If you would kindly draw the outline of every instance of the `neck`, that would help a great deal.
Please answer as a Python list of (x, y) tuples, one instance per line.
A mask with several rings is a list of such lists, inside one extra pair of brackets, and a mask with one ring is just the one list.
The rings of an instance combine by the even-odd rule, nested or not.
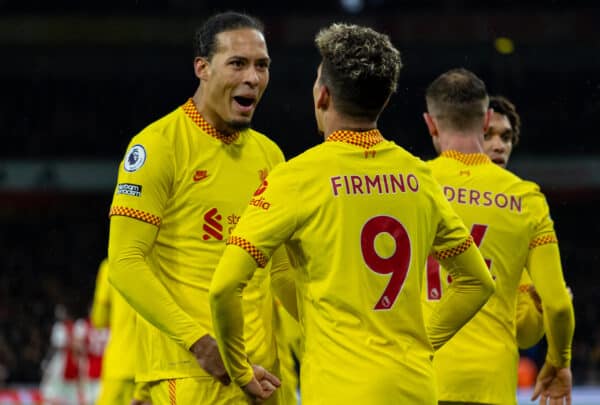
[(453, 132), (439, 133), (439, 139), (440, 153), (449, 150), (454, 150), (465, 154), (472, 153), (484, 153), (483, 144), (483, 134), (475, 132), (470, 133), (466, 132), (465, 133)]
[(343, 116), (336, 112), (326, 116), (323, 123), (323, 133), (326, 140), (333, 132), (341, 130), (360, 132), (371, 130), (377, 128), (377, 120), (370, 120), (353, 117)]
[(202, 90), (201, 86), (199, 86), (194, 94), (192, 98), (198, 112), (206, 122), (207, 122), (212, 126), (219, 132), (225, 135), (229, 135), (233, 134), (238, 131), (232, 128), (216, 114), (214, 110), (210, 108), (209, 104), (205, 100), (204, 94)]

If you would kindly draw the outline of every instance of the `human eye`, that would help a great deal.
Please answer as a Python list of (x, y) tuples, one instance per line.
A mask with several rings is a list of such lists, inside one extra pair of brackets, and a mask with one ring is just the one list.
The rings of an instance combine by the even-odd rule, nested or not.
[(230, 59), (229, 65), (233, 66), (235, 68), (241, 68), (245, 65), (243, 60), (239, 59), (232, 59), (231, 61)]
[(502, 141), (506, 143), (508, 143), (512, 141), (513, 136), (512, 132), (506, 132), (502, 134)]
[(262, 70), (268, 70), (270, 66), (270, 61), (266, 60), (259, 60), (256, 64), (259, 69)]

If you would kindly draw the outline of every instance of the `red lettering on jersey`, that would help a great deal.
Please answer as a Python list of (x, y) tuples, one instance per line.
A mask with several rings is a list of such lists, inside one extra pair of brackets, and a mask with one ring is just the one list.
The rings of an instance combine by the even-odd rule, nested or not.
[(271, 204), (270, 202), (266, 201), (264, 197), (259, 198), (261, 199), (253, 198), (252, 198), (249, 204), (250, 205), (258, 207), (264, 209), (262, 210), (267, 210), (270, 208)]

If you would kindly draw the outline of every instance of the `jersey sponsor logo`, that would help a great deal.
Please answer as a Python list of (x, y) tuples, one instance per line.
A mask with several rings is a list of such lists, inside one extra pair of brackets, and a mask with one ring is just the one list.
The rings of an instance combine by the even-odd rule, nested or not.
[(198, 182), (207, 178), (208, 177), (208, 173), (207, 170), (196, 170), (193, 176), (193, 180), (194, 182)]
[(459, 188), (455, 188), (451, 186), (445, 185), (443, 189), (444, 194), (449, 202), (458, 204), (480, 206), (487, 207), (494, 206), (503, 209), (508, 209), (511, 211), (522, 212), (522, 198), (519, 196), (509, 195), (502, 193), (497, 193), (490, 191), (482, 191), (475, 189)]
[(254, 193), (253, 196), (258, 196), (264, 193), (268, 186), (268, 182), (266, 179), (262, 181), (262, 183), (257, 189)]
[(120, 194), (132, 196), (136, 197), (140, 197), (142, 192), (142, 185), (133, 184), (129, 183), (119, 183), (117, 186), (117, 190), (116, 194)]
[(265, 181), (265, 180), (268, 175), (268, 169), (266, 168), (264, 168), (258, 171), (259, 178), (261, 182)]
[(228, 232), (230, 235), (233, 231), (238, 222), (239, 222), (240, 216), (235, 214), (230, 214), (232, 215), (227, 216), (227, 224), (231, 226), (228, 227)]
[(271, 204), (271, 203), (267, 201), (264, 197), (259, 197), (261, 198), (252, 198), (249, 203), (249, 205), (254, 206), (260, 208), (264, 210), (268, 210), (270, 208)]
[(212, 208), (204, 214), (204, 220), (203, 229), (205, 233), (202, 239), (207, 240), (213, 238), (220, 241), (223, 240), (223, 226), (220, 222), (222, 219), (222, 215), (218, 213), (217, 208)]
[(340, 175), (330, 177), (333, 195), (336, 197), (342, 194), (348, 195), (395, 194), (409, 192), (417, 192), (419, 189), (419, 182), (417, 176), (412, 174), (385, 174), (363, 175)]
[(146, 152), (144, 147), (140, 144), (136, 144), (131, 147), (126, 154), (124, 161), (124, 169), (129, 172), (134, 172), (141, 168), (144, 164), (146, 159)]

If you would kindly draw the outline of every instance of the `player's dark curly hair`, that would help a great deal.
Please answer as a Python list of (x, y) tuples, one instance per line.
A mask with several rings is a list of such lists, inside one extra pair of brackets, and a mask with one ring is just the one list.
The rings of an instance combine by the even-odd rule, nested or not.
[(489, 100), (485, 83), (471, 71), (463, 68), (455, 68), (440, 75), (427, 87), (425, 96), (428, 112), (438, 120), (449, 127), (459, 131), (472, 129), (480, 126), (488, 108)]
[(402, 65), (399, 51), (392, 44), (388, 36), (367, 27), (339, 23), (335, 23), (330, 26), (321, 30), (316, 36), (315, 43), (322, 58), (320, 83), (327, 86), (335, 102), (336, 107), (339, 112), (348, 115), (374, 119), (378, 117), (390, 95), (396, 91), (399, 74)]
[(264, 34), (264, 26), (262, 22), (256, 18), (242, 13), (227, 11), (229, 12), (220, 13), (212, 16), (205, 21), (200, 28), (197, 29), (194, 36), (194, 57), (202, 57), (210, 60), (217, 50), (216, 36), (220, 33), (223, 32), (246, 28), (254, 29)]
[(500, 95), (490, 96), (490, 102), (489, 107), (493, 109), (495, 113), (496, 112), (507, 117), (511, 125), (512, 129), (512, 142), (513, 146), (517, 145), (520, 139), (521, 121), (520, 115), (518, 113), (514, 104), (505, 97)]

